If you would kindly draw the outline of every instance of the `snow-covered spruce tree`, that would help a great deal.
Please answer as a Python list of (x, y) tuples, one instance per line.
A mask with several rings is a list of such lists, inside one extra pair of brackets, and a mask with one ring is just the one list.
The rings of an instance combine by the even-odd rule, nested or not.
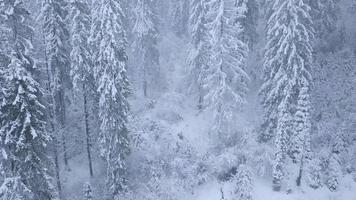
[(299, 173), (296, 182), (297, 186), (300, 186), (302, 181), (303, 173), (308, 172), (303, 169), (308, 169), (308, 165), (311, 159), (311, 121), (310, 114), (311, 110), (310, 89), (306, 80), (302, 80), (300, 86), (294, 122), (294, 130), (290, 140), (290, 144), (291, 146), (289, 151), (292, 158), (294, 162), (299, 163)]
[(73, 82), (74, 89), (79, 92), (80, 91), (83, 96), (84, 108), (84, 118), (86, 137), (86, 149), (88, 158), (89, 166), (89, 172), (90, 176), (93, 176), (93, 171), (91, 155), (91, 137), (89, 121), (89, 112), (90, 108), (89, 103), (89, 97), (96, 94), (92, 92), (95, 91), (95, 87), (93, 83), (94, 78), (93, 71), (91, 52), (88, 39), (90, 35), (91, 23), (91, 14), (89, 5), (87, 0), (74, 0), (71, 4), (71, 14), (70, 14), (72, 21), (71, 32), (71, 36), (72, 50), (70, 54), (71, 60), (71, 74)]
[(207, 28), (207, 24), (206, 17), (207, 11), (206, 0), (193, 0), (190, 4), (191, 11), (189, 21), (189, 29), (191, 40), (192, 49), (190, 51), (189, 62), (189, 66), (187, 79), (189, 92), (198, 92), (198, 110), (203, 108), (204, 89), (203, 91), (204, 77), (205, 71), (208, 67), (210, 60), (210, 54), (211, 47), (210, 40), (211, 36)]
[(30, 12), (25, 8), (23, 0), (2, 0), (0, 3), (1, 11), (0, 15), (5, 16), (4, 24), (10, 31), (9, 42), (11, 50), (9, 56), (10, 62), (0, 73), (3, 78), (6, 82), (3, 86), (4, 95), (0, 107), (0, 147), (2, 152), (0, 161), (4, 177), (0, 191), (0, 195), (1, 199), (17, 200), (17, 199), (40, 200), (49, 200), (54, 199), (54, 192), (49, 171), (51, 164), (46, 154), (47, 149), (46, 147), (50, 139), (45, 127), (45, 110), (42, 100), (42, 90), (39, 84), (35, 79), (35, 72), (36, 68), (34, 60), (31, 55), (32, 51), (32, 45), (31, 41), (34, 31), (30, 24)]
[(337, 29), (337, 21), (339, 17), (339, 6), (340, 0), (313, 0), (311, 1), (310, 2), (310, 7), (312, 8), (311, 15), (312, 16), (315, 29), (316, 33), (315, 35), (320, 38), (322, 39), (326, 39), (325, 37), (332, 32)]
[(179, 36), (183, 36), (187, 34), (188, 32), (189, 11), (190, 10), (189, 5), (189, 0), (171, 0), (170, 11), (171, 20), (170, 18), (172, 28), (175, 33)]
[(204, 77), (204, 83), (203, 87), (206, 92), (204, 99), (204, 104), (213, 109), (215, 121), (212, 132), (220, 136), (228, 137), (232, 132), (231, 121), (235, 112), (240, 109), (245, 102), (245, 97), (247, 90), (247, 85), (249, 78), (245, 71), (245, 61), (248, 51), (247, 45), (240, 39), (243, 28), (239, 20), (245, 13), (246, 2), (245, 0), (238, 1), (238, 3), (232, 0), (210, 0), (207, 4), (209, 11), (207, 14), (208, 27), (211, 32), (211, 36), (210, 40), (212, 46), (209, 66)]
[(339, 188), (339, 184), (341, 176), (341, 172), (340, 165), (335, 155), (331, 154), (330, 159), (329, 157), (328, 164), (326, 174), (326, 178), (325, 183), (327, 187), (328, 187), (330, 191), (335, 191)]
[[(11, 48), (9, 46), (10, 39), (11, 33), (10, 35), (11, 30), (7, 27), (3, 25), (4, 24), (6, 24), (7, 16), (6, 18), (5, 12), (6, 8), (5, 6), (0, 4), (0, 13), (3, 13), (1, 14), (0, 15), (0, 24), (2, 24), (0, 27), (0, 69), (8, 65), (10, 61), (9, 62), (9, 57), (8, 55)], [(0, 3), (4, 4), (4, 1), (0, 1)], [(0, 81), (0, 85), (2, 83), (1, 79)], [(0, 94), (1, 96), (1, 92), (0, 90)]]
[(252, 200), (253, 185), (252, 180), (252, 175), (247, 165), (245, 164), (240, 164), (240, 165), (237, 170), (237, 173), (234, 178), (235, 185), (235, 189), (232, 195), (232, 199), (235, 200)]
[(310, 187), (314, 189), (316, 189), (322, 187), (322, 171), (320, 159), (315, 156), (314, 156), (308, 164), (308, 173), (306, 174), (307, 176), (307, 182)]
[(28, 200), (34, 199), (34, 196), (31, 190), (23, 183), (19, 177), (14, 177), (9, 178), (5, 177), (1, 186), (0, 187), (0, 197), (5, 200), (16, 200), (21, 199), (19, 200), (26, 199), (30, 199)]
[(107, 185), (111, 196), (116, 200), (127, 191), (127, 172), (125, 160), (129, 152), (128, 132), (127, 123), (127, 117), (129, 113), (129, 105), (127, 99), (129, 92), (129, 84), (127, 76), (127, 60), (126, 49), (127, 43), (125, 29), (123, 25), (124, 16), (122, 12), (120, 0), (101, 0), (96, 3), (93, 18), (93, 23), (91, 31), (91, 41), (98, 49), (94, 51), (94, 72), (98, 87), (98, 91), (100, 94), (99, 108), (100, 128), (100, 142), (101, 155), (107, 160)]
[(66, 102), (65, 97), (66, 91), (69, 87), (70, 79), (70, 52), (68, 48), (69, 32), (65, 20), (68, 13), (66, 9), (68, 3), (64, 0), (43, 0), (41, 15), (43, 22), (43, 29), (45, 37), (46, 49), (45, 49), (48, 59), (48, 65), (50, 73), (50, 89), (52, 93), (53, 100), (55, 128), (55, 136), (59, 142), (60, 135), (62, 141), (64, 157), (64, 162), (67, 170), (69, 169), (65, 133), (66, 109)]
[(132, 32), (135, 38), (133, 43), (134, 51), (136, 57), (139, 61), (138, 65), (140, 66), (138, 73), (140, 73), (140, 78), (142, 82), (142, 86), (143, 94), (146, 98), (155, 88), (158, 88), (160, 83), (160, 79), (159, 52), (157, 48), (157, 44), (159, 35), (160, 34), (158, 29), (159, 23), (158, 12), (157, 8), (158, 2), (157, 0), (135, 0), (133, 3), (133, 12), (134, 16), (133, 23), (133, 28)]
[[(265, 120), (263, 126), (263, 130), (260, 136), (260, 141), (267, 142), (274, 138), (275, 140), (275, 161), (273, 170), (274, 178), (274, 186), (275, 190), (279, 190), (283, 179), (287, 172), (283, 170), (287, 156), (291, 157), (293, 161), (301, 164), (300, 160), (293, 159), (293, 151), (300, 142), (293, 141), (302, 137), (302, 149), (306, 149), (304, 138), (309, 138), (310, 131), (309, 112), (309, 96), (311, 81), (310, 69), (312, 62), (312, 48), (313, 30), (310, 12), (310, 7), (305, 0), (277, 0), (277, 1), (267, 1), (268, 10), (267, 17), (267, 41), (264, 66), (264, 83), (261, 90), (262, 101), (265, 109)], [(294, 107), (299, 107), (298, 113), (294, 109)], [(300, 128), (294, 126), (296, 125), (300, 126), (302, 130), (296, 131)], [(298, 136), (302, 132), (304, 136)]]
[(83, 200), (93, 200), (93, 194), (92, 187), (90, 183), (85, 183), (83, 189), (83, 198), (84, 196)]
[(341, 123), (343, 124), (339, 125), (339, 131), (338, 129), (337, 133), (334, 133), (331, 144), (332, 145), (331, 148), (332, 153), (339, 159), (340, 159), (344, 156), (346, 156), (342, 154), (348, 151), (348, 148), (351, 144), (353, 139), (350, 136), (348, 132), (350, 131), (345, 125), (345, 123)]
[(248, 45), (251, 50), (253, 47), (257, 42), (259, 37), (256, 29), (259, 18), (259, 8), (258, 1), (256, 0), (247, 0), (246, 2), (245, 0), (246, 7), (241, 7), (241, 9), (245, 9), (242, 11), (246, 14), (240, 19), (242, 25), (244, 29), (242, 33), (242, 41), (243, 41)]
[(316, 54), (328, 53), (333, 52), (340, 51), (345, 46), (346, 34), (345, 27), (344, 23), (339, 23), (342, 16), (341, 12), (343, 7), (340, 0), (315, 0), (310, 2), (312, 9), (311, 15), (312, 15), (314, 26), (316, 39), (315, 44), (315, 50)]
[(290, 131), (291, 133), (292, 127), (292, 117), (285, 102), (281, 102), (281, 105), (278, 107), (279, 111), (277, 119), (277, 123), (275, 141), (275, 153), (274, 151), (275, 157), (273, 163), (273, 189), (278, 192), (281, 188), (281, 183), (282, 179), (286, 176), (286, 172), (285, 168), (286, 162), (288, 139), (288, 135)]
[[(6, 70), (5, 69), (5, 65), (6, 67), (9, 63), (9, 56), (8, 56), (10, 48), (8, 46), (9, 41), (8, 36), (12, 34), (9, 34), (9, 29), (5, 26), (0, 26), (0, 71)], [(5, 6), (0, 4), (0, 24), (5, 24), (6, 22), (5, 8)], [(4, 88), (5, 81), (3, 76), (0, 73), (0, 88)], [(4, 90), (0, 89), (0, 99), (3, 99), (3, 91)], [(1, 2), (2, 4), (5, 2)]]

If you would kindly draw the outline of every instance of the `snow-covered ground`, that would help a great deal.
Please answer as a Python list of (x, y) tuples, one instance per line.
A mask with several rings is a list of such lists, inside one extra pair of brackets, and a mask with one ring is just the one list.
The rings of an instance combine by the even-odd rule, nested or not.
[[(356, 185), (351, 178), (345, 178), (342, 182), (340, 188), (344, 188), (342, 190), (334, 192), (330, 192), (327, 188), (322, 188), (317, 190), (311, 189), (307, 189), (293, 192), (295, 193), (288, 194), (281, 192), (276, 192), (272, 191), (270, 182), (263, 180), (259, 179), (255, 180), (254, 184), (253, 199), (256, 200), (356, 200)], [(189, 199), (194, 200), (222, 200), (222, 190), (224, 195), (224, 199), (229, 200), (230, 193), (232, 189), (232, 185), (228, 183), (222, 185), (219, 183), (213, 182), (215, 183), (210, 183), (199, 188), (195, 195), (190, 196)]]

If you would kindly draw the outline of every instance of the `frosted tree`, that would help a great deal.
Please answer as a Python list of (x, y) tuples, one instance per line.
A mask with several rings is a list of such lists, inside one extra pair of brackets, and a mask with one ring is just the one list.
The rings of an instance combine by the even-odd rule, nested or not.
[(322, 170), (320, 160), (319, 158), (315, 158), (315, 155), (313, 159), (312, 158), (308, 165), (307, 182), (310, 187), (314, 189), (320, 188), (322, 185)]
[[(8, 46), (9, 39), (7, 38), (10, 34), (9, 33), (9, 29), (5, 26), (0, 26), (0, 69), (1, 71), (5, 70), (5, 66), (6, 66), (10, 63), (9, 58), (8, 54), (9, 54), (8, 50), (10, 49)], [(6, 22), (5, 8), (5, 6), (1, 5), (0, 8), (0, 22), (1, 24), (5, 24)], [(5, 81), (3, 76), (0, 75), (0, 88), (4, 88)], [(0, 90), (0, 99), (3, 99), (3, 90)]]
[(188, 91), (193, 92), (198, 91), (198, 109), (202, 109), (203, 107), (204, 90), (203, 89), (205, 71), (208, 67), (210, 60), (211, 49), (211, 45), (209, 40), (211, 36), (207, 27), (207, 23), (206, 18), (207, 11), (206, 0), (195, 0), (190, 2), (190, 7), (191, 9), (189, 21), (189, 29), (191, 40), (192, 49), (190, 50), (189, 65), (187, 80), (188, 82)]
[(235, 112), (240, 109), (245, 102), (245, 96), (247, 92), (247, 86), (249, 78), (245, 70), (245, 62), (248, 51), (248, 47), (241, 39), (240, 34), (243, 29), (239, 20), (246, 13), (246, 1), (241, 0), (237, 3), (231, 0), (212, 0), (207, 3), (209, 7), (209, 12), (207, 16), (209, 30), (211, 33), (212, 54), (208, 70), (207, 68), (203, 87), (206, 92), (204, 99), (204, 104), (213, 109), (214, 113), (215, 123), (213, 128), (213, 132), (218, 133), (219, 136), (227, 136), (232, 133), (231, 121)]
[(123, 25), (124, 16), (121, 7), (120, 1), (116, 0), (102, 0), (96, 3), (94, 11), (93, 22), (91, 33), (91, 42), (99, 48), (94, 51), (94, 72), (98, 87), (98, 91), (100, 95), (99, 105), (100, 133), (99, 139), (101, 154), (107, 161), (107, 183), (110, 193), (114, 199), (118, 199), (120, 195), (126, 192), (127, 188), (127, 171), (125, 163), (127, 157), (129, 153), (128, 130), (127, 125), (127, 117), (129, 113), (129, 105), (127, 99), (129, 92), (129, 84), (127, 76), (126, 34)]
[(335, 156), (331, 155), (330, 160), (329, 158), (328, 165), (326, 175), (326, 181), (325, 183), (328, 188), (332, 191), (336, 191), (339, 187), (339, 184), (341, 176), (341, 170), (338, 161)]
[(133, 45), (136, 57), (139, 61), (137, 62), (140, 67), (139, 72), (137, 72), (141, 74), (142, 86), (143, 94), (146, 98), (148, 96), (148, 92), (153, 92), (154, 89), (159, 87), (160, 81), (159, 50), (158, 52), (157, 46), (158, 38), (160, 33), (158, 29), (159, 25), (158, 10), (157, 11), (158, 0), (135, 0), (133, 3), (133, 12), (134, 16), (133, 23), (133, 28), (132, 32), (135, 38)]
[(72, 21), (71, 32), (71, 36), (72, 50), (70, 54), (71, 60), (71, 74), (74, 85), (74, 89), (81, 92), (83, 96), (84, 108), (84, 116), (86, 139), (86, 149), (88, 158), (89, 166), (89, 170), (90, 176), (93, 176), (93, 171), (91, 153), (91, 137), (89, 121), (89, 99), (88, 95), (96, 95), (92, 92), (96, 90), (93, 83), (94, 78), (93, 73), (93, 68), (91, 58), (91, 51), (88, 39), (90, 35), (91, 21), (91, 17), (90, 8), (87, 0), (74, 0), (71, 4), (71, 17)]
[(320, 37), (325, 39), (325, 35), (326, 35), (333, 31), (337, 28), (337, 21), (339, 17), (339, 4), (340, 0), (313, 0), (315, 1), (310, 1), (310, 5), (312, 9), (311, 15), (313, 18), (313, 20), (316, 32), (317, 32), (316, 36)]
[[(261, 90), (262, 101), (265, 109), (265, 120), (263, 126), (263, 130), (260, 136), (260, 141), (269, 142), (273, 137), (275, 140), (275, 161), (273, 170), (274, 176), (274, 189), (279, 191), (282, 180), (286, 174), (283, 166), (286, 164), (286, 158), (295, 147), (295, 145), (302, 144), (302, 149), (307, 149), (308, 142), (303, 141), (309, 137), (310, 132), (309, 111), (309, 95), (312, 78), (310, 72), (312, 61), (312, 48), (313, 30), (310, 13), (310, 6), (303, 0), (289, 0), (283, 1), (280, 0), (276, 1), (267, 1), (268, 8), (266, 29), (267, 33), (267, 41), (264, 66), (264, 83)], [(293, 107), (298, 107), (298, 111), (294, 111)], [(293, 140), (298, 139), (302, 139), (298, 142)]]
[(287, 173), (285, 168), (286, 162), (287, 153), (288, 137), (288, 133), (291, 132), (292, 128), (292, 124), (293, 122), (292, 117), (285, 102), (281, 102), (283, 103), (277, 108), (281, 111), (279, 111), (277, 119), (278, 119), (277, 123), (275, 141), (275, 157), (273, 163), (273, 189), (278, 192), (281, 188), (281, 182), (284, 177), (285, 179), (285, 177)]
[(3, 180), (3, 184), (0, 187), (0, 198), (6, 200), (11, 200), (34, 199), (34, 196), (31, 190), (23, 183), (19, 177), (15, 177), (13, 178), (6, 178)]
[(64, 162), (67, 170), (69, 167), (65, 134), (66, 118), (66, 91), (70, 86), (67, 84), (70, 83), (70, 53), (68, 49), (69, 32), (65, 20), (68, 14), (66, 10), (67, 4), (66, 0), (43, 0), (41, 15), (43, 22), (43, 31), (45, 36), (46, 52), (48, 59), (47, 59), (49, 70), (50, 90), (53, 100), (55, 127), (56, 137), (61, 136), (64, 154)]
[(83, 194), (84, 198), (82, 199), (87, 200), (93, 200), (93, 194), (92, 187), (90, 183), (85, 183), (84, 186), (83, 190)]
[(171, 3), (170, 9), (171, 23), (172, 28), (178, 36), (182, 36), (187, 34), (188, 30), (189, 12), (189, 0), (172, 0)]
[(300, 87), (295, 116), (294, 123), (295, 130), (290, 141), (291, 146), (289, 151), (292, 159), (296, 162), (300, 164), (299, 173), (296, 182), (297, 186), (301, 185), (302, 178), (304, 169), (310, 163), (311, 155), (311, 121), (310, 117), (311, 107), (310, 92), (308, 86), (307, 80), (303, 80)]
[(0, 188), (0, 198), (12, 200), (23, 199), (36, 200), (34, 199), (49, 200), (54, 199), (54, 192), (49, 171), (51, 164), (46, 154), (47, 146), (51, 138), (46, 131), (45, 126), (44, 106), (42, 100), (42, 89), (36, 79), (36, 68), (34, 60), (31, 55), (33, 52), (31, 41), (34, 31), (30, 24), (30, 13), (25, 7), (23, 1), (4, 0), (0, 2), (0, 15), (5, 16), (5, 20), (3, 25), (9, 29), (11, 33), (9, 44), (11, 44), (11, 50), (9, 54), (10, 62), (5, 68), (1, 68), (0, 75), (6, 81), (2, 89), (4, 94), (0, 108), (0, 146), (2, 153), (0, 161), (4, 177), (2, 185)]
[(252, 175), (247, 165), (245, 164), (241, 164), (238, 169), (237, 172), (237, 173), (234, 178), (235, 184), (235, 189), (232, 195), (232, 199), (235, 200), (252, 200), (253, 185), (252, 184)]
[[(10, 35), (11, 30), (7, 27), (2, 25), (1, 27), (0, 25), (0, 39), (0, 69), (9, 64), (9, 57), (8, 55), (11, 48), (9, 47)], [(1, 24), (6, 24), (7, 16), (4, 14), (6, 9), (4, 5), (3, 4), (0, 8), (1, 9), (0, 12), (0, 21)], [(0, 84), (4, 82), (0, 80)], [(0, 90), (0, 94), (1, 96), (1, 92)]]
[[(243, 2), (246, 4), (246, 8), (242, 8), (246, 10), (243, 11), (245, 14), (241, 16), (240, 20), (242, 25), (244, 29), (241, 35), (241, 39), (248, 45), (251, 50), (256, 43), (257, 43), (259, 37), (256, 29), (259, 18), (259, 4), (257, 0), (247, 0)], [(238, 0), (237, 3), (239, 3)]]
[(314, 1), (310, 1), (311, 9), (312, 7), (311, 13), (313, 20), (315, 32), (316, 40), (315, 48), (317, 54), (329, 52), (334, 52), (342, 49), (345, 43), (345, 36), (344, 23), (338, 23), (341, 18), (341, 0), (316, 0)]

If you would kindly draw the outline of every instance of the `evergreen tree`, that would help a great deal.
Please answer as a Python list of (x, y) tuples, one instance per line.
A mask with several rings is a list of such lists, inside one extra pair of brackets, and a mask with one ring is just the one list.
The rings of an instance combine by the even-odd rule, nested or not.
[(310, 1), (310, 7), (312, 8), (311, 15), (313, 18), (314, 25), (316, 33), (315, 35), (316, 35), (321, 38), (325, 39), (326, 35), (330, 34), (330, 32), (333, 32), (337, 27), (337, 21), (339, 18), (339, 5), (340, 0), (312, 0), (314, 1)]
[(90, 183), (85, 183), (84, 186), (83, 190), (84, 200), (93, 200), (93, 193), (92, 188)]
[(46, 48), (45, 50), (48, 58), (50, 86), (52, 94), (53, 100), (55, 126), (56, 138), (61, 135), (64, 154), (64, 162), (67, 169), (69, 169), (65, 134), (66, 110), (66, 91), (70, 86), (70, 58), (68, 48), (69, 32), (65, 21), (68, 13), (66, 10), (67, 4), (66, 0), (44, 0), (41, 13), (43, 21), (43, 27), (45, 38)]
[[(4, 26), (0, 26), (0, 67), (0, 71), (4, 71), (6, 66), (9, 64), (9, 55), (8, 57), (9, 52), (6, 51), (10, 48), (7, 47), (9, 39), (8, 40), (7, 36), (10, 35), (8, 29)], [(0, 4), (0, 24), (5, 24), (6, 22), (5, 7), (5, 6)], [(0, 73), (0, 88), (5, 88), (5, 82), (4, 78)], [(0, 99), (3, 99), (3, 90), (1, 89), (0, 92)], [(0, 2), (0, 3), (4, 3), (2, 2)]]
[(295, 133), (291, 136), (290, 143), (289, 152), (290, 156), (293, 160), (294, 163), (299, 163), (300, 167), (298, 176), (296, 182), (297, 186), (300, 186), (301, 184), (303, 173), (307, 167), (310, 161), (311, 157), (311, 121), (310, 117), (311, 107), (310, 92), (308, 87), (305, 86), (309, 85), (303, 79), (299, 93), (296, 110), (294, 122), (295, 131), (294, 129), (293, 133)]
[(91, 63), (91, 50), (89, 44), (88, 38), (90, 35), (91, 21), (91, 17), (90, 8), (87, 0), (74, 0), (71, 4), (71, 9), (70, 18), (72, 19), (71, 34), (71, 41), (72, 49), (70, 54), (71, 60), (71, 74), (73, 82), (73, 85), (76, 90), (82, 90), (83, 85), (89, 84), (88, 82), (92, 81), (92, 75), (93, 71)]
[(143, 93), (146, 98), (149, 92), (152, 92), (154, 88), (158, 88), (159, 86), (160, 75), (159, 56), (159, 52), (157, 48), (158, 38), (160, 33), (158, 29), (159, 23), (158, 12), (157, 8), (158, 2), (157, 0), (137, 0), (133, 2), (134, 23), (132, 32), (135, 37), (133, 47), (138, 60), (139, 60), (140, 70), (141, 75), (142, 83)]
[(276, 129), (275, 144), (274, 142), (275, 148), (275, 157), (273, 163), (273, 189), (278, 192), (281, 188), (281, 183), (282, 179), (286, 176), (287, 173), (285, 168), (287, 155), (286, 154), (287, 150), (288, 138), (288, 133), (291, 132), (292, 128), (292, 117), (290, 113), (288, 111), (288, 107), (287, 107), (285, 102), (282, 102), (282, 103), (278, 109), (280, 110), (277, 119), (278, 119), (277, 124), (278, 124)]
[(211, 54), (211, 59), (209, 63), (209, 68), (207, 69), (203, 87), (206, 92), (204, 99), (205, 105), (212, 108), (214, 112), (215, 123), (213, 128), (213, 132), (218, 133), (219, 136), (227, 136), (232, 133), (231, 121), (235, 112), (240, 109), (245, 102), (245, 96), (247, 92), (247, 85), (249, 78), (245, 70), (245, 62), (248, 51), (248, 47), (241, 39), (241, 33), (244, 28), (241, 24), (240, 20), (245, 15), (246, 9), (246, 1), (242, 0), (237, 3), (232, 0), (212, 0), (208, 2), (209, 12), (207, 15), (208, 27), (212, 37), (210, 40), (212, 45)]
[(209, 40), (211, 36), (208, 31), (206, 18), (207, 10), (206, 0), (193, 0), (190, 5), (191, 9), (190, 17), (189, 21), (190, 29), (189, 27), (191, 40), (192, 49), (190, 50), (189, 65), (189, 69), (187, 78), (188, 86), (188, 91), (193, 92), (198, 91), (199, 98), (198, 103), (198, 109), (202, 109), (203, 105), (204, 92), (203, 89), (205, 71), (209, 65), (210, 59), (211, 49), (211, 45)]
[(235, 186), (236, 188), (233, 194), (233, 200), (252, 200), (252, 193), (253, 189), (252, 180), (252, 175), (247, 165), (243, 164), (242, 163), (239, 167), (235, 176), (234, 179), (236, 185)]
[(88, 97), (94, 95), (95, 88), (92, 82), (94, 80), (92, 64), (91, 57), (91, 50), (89, 44), (88, 38), (90, 35), (91, 21), (91, 17), (90, 8), (88, 4), (87, 0), (76, 0), (71, 3), (71, 10), (72, 28), (71, 32), (72, 46), (73, 47), (70, 55), (71, 57), (71, 74), (73, 81), (74, 88), (78, 91), (82, 91), (84, 106), (84, 115), (86, 138), (86, 147), (89, 165), (89, 172), (92, 177), (93, 175), (93, 171), (91, 155), (91, 138), (89, 120), (89, 112)]
[(310, 1), (311, 9), (312, 7), (311, 14), (313, 20), (316, 38), (315, 47), (316, 53), (321, 54), (319, 53), (333, 52), (341, 50), (345, 43), (345, 34), (343, 29), (344, 27), (338, 22), (341, 18), (341, 13), (340, 0), (316, 0)]
[(171, 21), (172, 28), (178, 36), (182, 36), (186, 35), (188, 31), (189, 11), (189, 0), (172, 0), (171, 3), (170, 9)]
[(331, 191), (335, 191), (339, 188), (339, 184), (341, 176), (341, 171), (339, 163), (336, 157), (332, 154), (330, 158), (329, 158), (327, 170), (326, 175), (326, 185), (329, 189)]
[(0, 2), (1, 11), (0, 15), (5, 16), (5, 25), (11, 32), (9, 44), (11, 44), (11, 51), (9, 55), (10, 63), (0, 71), (1, 75), (6, 82), (3, 89), (4, 94), (0, 108), (0, 147), (2, 152), (1, 165), (4, 177), (2, 185), (0, 188), (0, 197), (3, 199), (10, 199), (47, 200), (54, 199), (54, 193), (49, 172), (51, 165), (46, 154), (46, 147), (50, 140), (50, 136), (46, 132), (45, 125), (44, 106), (42, 100), (42, 90), (39, 84), (35, 79), (35, 72), (36, 68), (34, 60), (31, 55), (32, 51), (32, 45), (31, 41), (34, 31), (30, 24), (30, 14), (24, 5), (23, 1), (4, 0)]
[[(267, 26), (267, 42), (264, 66), (264, 83), (261, 90), (261, 94), (265, 111), (265, 121), (263, 125), (263, 131), (260, 137), (260, 141), (268, 142), (275, 137), (275, 148), (276, 146), (274, 169), (274, 186), (276, 190), (280, 190), (281, 182), (286, 173), (283, 169), (286, 161), (287, 155), (291, 156), (290, 151), (296, 148), (295, 145), (302, 144), (304, 150), (309, 148), (305, 146), (310, 142), (305, 142), (303, 138), (309, 138), (310, 131), (309, 112), (309, 95), (312, 78), (310, 72), (312, 61), (312, 48), (313, 30), (310, 12), (310, 7), (305, 0), (289, 0), (283, 1), (279, 0), (277, 1), (268, 1)], [(292, 141), (296, 138), (302, 138), (300, 142)], [(293, 107), (299, 107), (296, 112)], [(298, 132), (304, 135), (294, 135)], [(294, 127), (297, 125), (301, 127)]]
[(127, 171), (125, 163), (129, 150), (127, 119), (129, 112), (129, 105), (127, 99), (129, 92), (129, 83), (127, 77), (127, 63), (126, 47), (127, 43), (125, 29), (123, 25), (124, 16), (121, 7), (121, 2), (117, 0), (100, 0), (95, 6), (93, 20), (93, 25), (91, 31), (91, 39), (94, 45), (98, 47), (94, 54), (94, 61), (95, 76), (98, 86), (98, 91), (100, 94), (99, 108), (100, 128), (100, 147), (102, 156), (107, 160), (107, 184), (112, 196), (115, 200), (127, 190)]
[(253, 46), (257, 43), (259, 37), (256, 29), (259, 18), (259, 4), (257, 0), (247, 0), (238, 2), (238, 0), (237, 3), (242, 3), (246, 4), (245, 13), (245, 15), (241, 16), (240, 22), (241, 20), (242, 27), (244, 27), (242, 34), (242, 41), (244, 41), (252, 51)]
[[(8, 51), (12, 48), (9, 47), (9, 41), (12, 40), (8, 37), (12, 34), (8, 33), (11, 32), (8, 27), (7, 27), (2, 24), (7, 24), (6, 23), (7, 18), (5, 14), (6, 8), (4, 2), (5, 1), (0, 1), (3, 5), (0, 4), (0, 23), (3, 26), (0, 26), (0, 70), (4, 67), (8, 65), (10, 61), (8, 56), (10, 52)], [(0, 85), (5, 82), (4, 81), (0, 79)], [(1, 95), (2, 91), (0, 91), (0, 97), (2, 100)]]
[(5, 178), (2, 185), (0, 187), (0, 198), (6, 200), (27, 200), (34, 199), (32, 191), (23, 183), (19, 177), (15, 177), (13, 178)]
[(307, 181), (310, 187), (314, 189), (320, 188), (322, 185), (322, 171), (321, 164), (319, 158), (314, 158), (313, 160), (312, 158), (308, 165), (308, 170), (307, 177), (308, 177)]

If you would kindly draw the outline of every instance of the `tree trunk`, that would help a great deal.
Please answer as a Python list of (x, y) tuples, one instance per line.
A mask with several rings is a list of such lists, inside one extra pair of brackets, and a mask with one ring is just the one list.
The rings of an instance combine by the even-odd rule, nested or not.
[(274, 191), (278, 192), (281, 191), (281, 185), (280, 180), (278, 180), (274, 178), (273, 181), (273, 191)]
[(296, 185), (299, 187), (301, 185), (301, 181), (303, 172), (303, 157), (301, 160), (299, 172), (298, 176), (296, 180)]
[(144, 67), (143, 72), (144, 73), (143, 78), (143, 89), (144, 97), (147, 97), (147, 82), (146, 71), (146, 67)]
[(85, 84), (83, 84), (83, 90), (84, 108), (85, 125), (86, 139), (86, 146), (87, 154), (88, 158), (89, 170), (90, 177), (93, 177), (93, 171), (91, 155), (91, 150), (90, 152), (91, 144), (91, 140), (89, 124), (89, 116), (87, 98)]
[(197, 106), (199, 111), (201, 111), (203, 108), (203, 99), (204, 99), (202, 86), (199, 84), (199, 86), (198, 91), (199, 89), (198, 94), (199, 92), (198, 106)]
[[(48, 63), (48, 59), (46, 49), (46, 41), (44, 37), (43, 39), (45, 47), (45, 48), (44, 52), (47, 77), (47, 83), (46, 85), (47, 89), (47, 93), (51, 95), (52, 99), (48, 101), (52, 101), (52, 104), (48, 103), (50, 104), (47, 109), (49, 122), (52, 135), (55, 133), (55, 128), (53, 120), (54, 120), (53, 98), (52, 93), (51, 84), (50, 71)], [(55, 174), (56, 181), (59, 198), (59, 200), (62, 199), (62, 189), (60, 177), (60, 170), (58, 162), (58, 154), (57, 147), (58, 143), (55, 135), (54, 138), (54, 144), (55, 144), (53, 149), (54, 153)]]
[(221, 199), (219, 200), (224, 200), (225, 198), (223, 188), (221, 186), (220, 191), (221, 195)]
[(59, 197), (59, 199), (63, 199), (62, 186), (61, 187), (60, 175), (60, 171), (58, 159), (58, 154), (57, 147), (58, 143), (56, 139), (55, 139), (54, 156), (55, 168), (55, 172), (57, 188)]
[(59, 107), (60, 111), (60, 120), (61, 132), (63, 151), (63, 157), (66, 171), (70, 171), (70, 167), (69, 166), (67, 150), (65, 132), (66, 132), (65, 119), (66, 121), (65, 99), (64, 101), (65, 95), (65, 93), (63, 88), (62, 87), (58, 94), (59, 98), (59, 103), (58, 101), (60, 108)]
[[(56, 88), (56, 91), (52, 91), (54, 98), (53, 103), (55, 107), (54, 109), (55, 111), (55, 117), (57, 120), (57, 125), (59, 126), (58, 130), (59, 129), (62, 141), (64, 163), (65, 165), (65, 170), (70, 171), (68, 159), (66, 141), (65, 133), (66, 129), (66, 117), (65, 96), (65, 89), (64, 89), (62, 77), (59, 77), (60, 84), (60, 88)], [(57, 57), (55, 59), (57, 67), (58, 65), (59, 67), (59, 62)]]

